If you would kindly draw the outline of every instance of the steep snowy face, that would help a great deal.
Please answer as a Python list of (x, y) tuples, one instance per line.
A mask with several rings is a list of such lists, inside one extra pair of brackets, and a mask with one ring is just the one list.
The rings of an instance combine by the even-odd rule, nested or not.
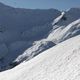
[(32, 46), (25, 51), (24, 52), (24, 53), (18, 56), (15, 60), (15, 61), (12, 62), (14, 63), (20, 63), (24, 61), (27, 61), (31, 59), (42, 52), (56, 45), (57, 44), (55, 44), (51, 41), (47, 41), (47, 39), (43, 39), (39, 41), (35, 41), (33, 44), (33, 46)]
[(0, 73), (0, 80), (19, 80), (17, 79), (22, 80), (79, 80), (80, 78), (80, 74), (79, 76), (80, 72), (80, 35), (79, 35), (75, 37), (63, 42), (52, 48), (40, 54), (31, 60), (27, 62), (25, 62), (16, 67), (11, 70), (10, 70), (3, 72)]
[[(66, 13), (67, 12), (62, 12), (60, 16), (59, 16), (55, 19), (53, 20), (52, 24), (53, 28), (50, 32), (49, 34), (48, 32), (48, 36), (44, 39), (37, 41), (33, 42), (36, 44), (34, 44), (29, 48), (21, 55), (18, 56), (14, 62), (18, 62), (19, 63), (25, 60), (29, 60), (34, 57), (34, 56), (39, 54), (41, 52), (48, 49), (49, 48), (50, 48), (55, 45), (63, 41), (72, 37), (80, 34), (80, 19), (78, 19), (74, 21), (71, 22), (71, 23), (65, 18), (67, 18)], [(62, 26), (61, 26), (63, 21), (64, 23), (65, 21), (71, 24), (66, 25), (66, 24)]]
[(52, 41), (56, 44), (57, 44), (65, 40), (77, 35), (80, 34), (80, 14), (79, 16), (80, 12), (80, 9), (78, 8), (71, 8), (71, 9), (65, 12), (61, 12), (63, 13), (55, 19), (54, 19), (52, 23), (53, 27), (53, 28), (49, 35), (48, 34), (48, 39)]
[(80, 19), (74, 21), (73, 22), (66, 26), (59, 26), (55, 25), (56, 29), (55, 30), (53, 25), (53, 29), (50, 33), (48, 37), (48, 40), (50, 40), (57, 44), (69, 38), (77, 35), (80, 34)]
[[(50, 32), (49, 34), (48, 32), (48, 36), (44, 39), (37, 41), (33, 42), (36, 44), (34, 44), (29, 48), (21, 55), (18, 56), (14, 62), (15, 64), (15, 62), (19, 63), (25, 60), (29, 60), (33, 58), (34, 56), (40, 54), (38, 53), (45, 51), (43, 50), (47, 50), (47, 49), (52, 47), (53, 46), (54, 46), (59, 43), (63, 41), (72, 37), (80, 34), (80, 19), (74, 18), (78, 20), (73, 21), (70, 23), (67, 19), (68, 16), (66, 16), (66, 12), (62, 12), (61, 15), (60, 15), (55, 19), (53, 20), (52, 24), (53, 28)], [(69, 25), (64, 24), (66, 25), (61, 25), (63, 24), (61, 23), (66, 21), (68, 24)], [(72, 20), (71, 17), (70, 20)]]
[[(23, 54), (19, 55), (16, 59), (12, 64), (17, 63), (19, 63), (26, 60), (26, 61), (32, 59), (36, 54), (37, 56), (40, 52), (44, 52), (43, 51), (48, 49), (49, 48), (53, 46), (55, 46), (55, 44), (52, 39), (53, 39), (53, 34), (51, 33), (47, 35), (49, 36), (48, 37), (44, 39), (37, 41), (35, 41), (31, 47), (26, 50)], [(59, 16), (55, 19), (54, 20), (52, 24), (53, 28), (54, 28), (54, 27), (62, 18), (65, 14), (63, 11), (60, 16)], [(53, 29), (52, 31), (54, 31)], [(50, 27), (50, 26), (49, 25), (49, 27)], [(57, 28), (57, 27), (56, 26), (56, 28)], [(51, 37), (51, 35), (52, 35), (52, 36)]]

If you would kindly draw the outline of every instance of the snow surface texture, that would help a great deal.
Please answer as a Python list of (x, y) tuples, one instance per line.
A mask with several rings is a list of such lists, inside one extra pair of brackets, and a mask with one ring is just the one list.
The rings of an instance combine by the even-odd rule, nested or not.
[(0, 73), (0, 80), (6, 80), (4, 79), (9, 80), (79, 80), (80, 78), (80, 35), (79, 35), (75, 37), (67, 40), (59, 44), (44, 52), (40, 54), (34, 58), (28, 61), (29, 62), (24, 62), (22, 63), (16, 67), (10, 70), (6, 71)]

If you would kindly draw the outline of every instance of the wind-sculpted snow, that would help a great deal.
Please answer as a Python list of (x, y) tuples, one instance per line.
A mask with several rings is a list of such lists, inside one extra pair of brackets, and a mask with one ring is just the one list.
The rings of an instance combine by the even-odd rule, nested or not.
[(10, 70), (6, 71), (0, 73), (0, 80), (6, 80), (4, 79), (9, 80), (79, 80), (80, 78), (80, 35), (78, 36), (77, 36), (61, 43), (42, 53), (37, 56), (31, 60), (30, 61), (21, 63), (21, 64), (14, 68)]

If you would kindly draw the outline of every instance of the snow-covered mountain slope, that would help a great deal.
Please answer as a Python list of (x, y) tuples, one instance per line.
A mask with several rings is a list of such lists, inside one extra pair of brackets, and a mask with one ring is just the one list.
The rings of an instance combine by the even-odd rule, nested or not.
[[(80, 14), (80, 9), (77, 8), (72, 8), (69, 11), (66, 12), (62, 12), (62, 14), (60, 16), (55, 19), (54, 19), (54, 21), (52, 22), (53, 28), (49, 35), (48, 35), (48, 39), (54, 42), (54, 43), (56, 43), (56, 44), (58, 43), (61, 42), (71, 37), (80, 34), (80, 15), (79, 14)], [(77, 12), (77, 11), (79, 11)], [(55, 23), (56, 23), (56, 24)], [(55, 24), (55, 25), (54, 24)]]
[[(3, 68), (1, 69), (5, 68), (5, 66), (9, 65), (11, 63), (20, 55), (28, 48), (32, 46), (33, 42), (41, 39), (45, 38), (46, 36), (52, 28), (52, 26), (50, 26), (50, 25), (53, 20), (54, 19), (58, 16), (60, 15), (60, 11), (59, 11), (55, 9), (42, 9), (44, 10), (38, 9), (27, 9), (13, 8), (9, 6), (3, 5), (5, 4), (0, 3), (0, 51), (1, 49), (0, 54), (0, 68)], [(2, 49), (3, 47), (3, 51)]]
[(31, 59), (35, 56), (44, 51), (56, 45), (57, 44), (55, 44), (51, 41), (47, 41), (47, 39), (43, 39), (39, 41), (35, 41), (33, 44), (33, 46), (32, 46), (25, 51), (24, 52), (24, 53), (18, 56), (13, 62), (13, 64), (18, 63), (20, 63), (26, 60), (26, 61)]
[[(71, 8), (70, 10), (63, 12), (60, 11), (55, 9), (42, 9), (44, 10), (38, 9), (25, 9), (13, 8), (9, 6), (3, 5), (5, 4), (0, 3), (0, 51), (0, 66), (1, 70), (5, 70), (7, 68), (15, 66), (25, 60), (28, 60), (32, 58), (45, 50), (46, 50), (63, 41), (79, 34), (80, 34), (80, 9), (76, 8)], [(3, 47), (3, 51), (2, 49)]]
[[(53, 36), (50, 38), (48, 37), (44, 39), (37, 41), (36, 40), (33, 44), (33, 46), (28, 49), (27, 49), (25, 53), (27, 54), (24, 55), (23, 53), (24, 56), (28, 56), (29, 53), (29, 56), (33, 55), (34, 53), (34, 55), (38, 54), (45, 49), (47, 49), (47, 46), (50, 48), (48, 43), (51, 43), (52, 46), (51, 47), (54, 45), (55, 45), (52, 40), (51, 40)], [(59, 16), (55, 19), (54, 20), (52, 24), (52, 25), (54, 29), (55, 24), (56, 24), (61, 20), (65, 13), (63, 11), (60, 16)], [(54, 35), (51, 33), (49, 34), (47, 35), (49, 36)], [(54, 31), (53, 28), (52, 31)], [(56, 28), (57, 28), (57, 27), (56, 26)], [(45, 47), (44, 48), (44, 46), (45, 46)], [(19, 57), (20, 57), (20, 56), (19, 55)]]
[(46, 51), (40, 54), (34, 58), (27, 62), (24, 62), (19, 65), (16, 67), (10, 70), (6, 71), (0, 73), (0, 80), (6, 80), (4, 79), (9, 80), (79, 80), (80, 78), (80, 35), (79, 35), (75, 37), (67, 40), (61, 43)]
[(52, 23), (53, 28), (48, 35), (49, 36), (44, 39), (37, 41), (34, 42), (33, 46), (32, 46), (26, 50), (23, 54), (18, 56), (18, 58), (13, 62), (18, 62), (19, 63), (25, 60), (29, 60), (30, 59), (36, 55), (37, 55), (43, 51), (46, 50), (51, 47), (65, 40), (77, 35), (80, 34), (80, 19), (78, 19), (72, 22), (66, 26), (67, 25), (63, 26), (65, 25), (61, 26), (60, 27), (60, 22), (63, 18), (63, 16), (64, 18), (66, 13), (64, 12), (62, 12), (60, 16), (59, 16), (55, 19), (54, 20)]
[(66, 26), (59, 26), (49, 34), (48, 39), (53, 41), (53, 42), (57, 44), (58, 43), (64, 41), (64, 40), (76, 35), (80, 34), (80, 19), (74, 21), (73, 22)]
[(62, 12), (60, 16), (59, 16), (55, 19), (54, 20), (52, 24), (53, 26), (59, 22), (63, 17), (65, 14), (65, 12)]
[[(51, 33), (48, 35), (49, 37), (46, 38), (38, 41), (36, 41), (32, 44), (34, 45), (32, 46), (26, 50), (23, 54), (18, 56), (18, 57), (14, 62), (20, 63), (21, 62), (25, 60), (29, 60), (35, 56), (36, 55), (37, 55), (43, 51), (55, 45), (53, 41), (54, 40), (51, 40), (53, 36), (50, 35), (54, 35)], [(59, 16), (55, 19), (54, 20), (52, 24), (52, 26), (55, 26), (55, 24), (57, 24), (62, 18), (65, 14), (65, 12), (62, 12), (60, 16)], [(52, 31), (54, 31), (53, 29)], [(53, 28), (54, 28), (55, 27), (53, 27)]]

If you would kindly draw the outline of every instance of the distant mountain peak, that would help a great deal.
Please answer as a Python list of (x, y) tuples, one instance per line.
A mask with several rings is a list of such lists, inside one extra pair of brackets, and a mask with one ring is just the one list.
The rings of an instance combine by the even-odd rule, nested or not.
[(7, 7), (11, 7), (5, 4), (0, 2), (0, 7), (5, 7), (3, 6)]
[(74, 12), (72, 13), (76, 12), (77, 14), (77, 11), (80, 12), (80, 8), (71, 8), (66, 11), (68, 12)]

